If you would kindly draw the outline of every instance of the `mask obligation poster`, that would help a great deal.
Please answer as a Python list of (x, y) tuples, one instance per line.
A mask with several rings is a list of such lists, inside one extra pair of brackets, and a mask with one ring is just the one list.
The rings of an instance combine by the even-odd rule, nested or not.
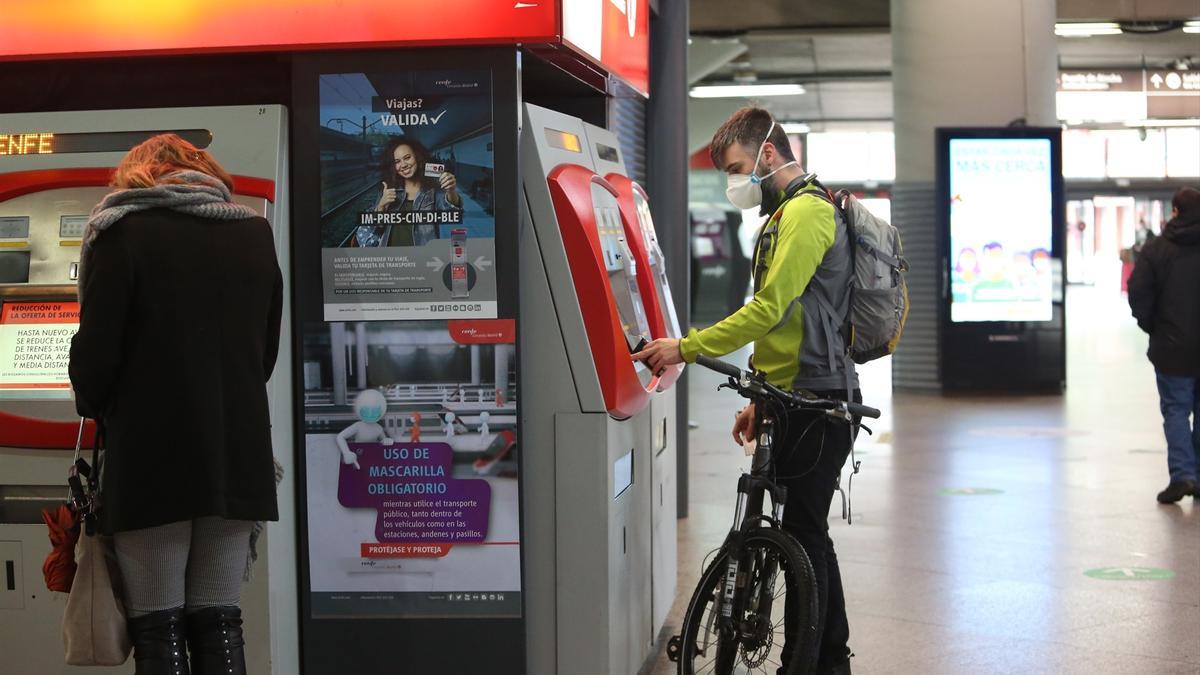
[(490, 70), (465, 70), (324, 74), (319, 80), (322, 274), (325, 321), (460, 319), (497, 318), (497, 283), (495, 267), (495, 217), (492, 84)]
[(312, 614), (315, 618), (512, 617), (521, 615), (521, 592), (515, 320), (454, 320), (448, 321), (331, 322), (306, 334), (304, 344), (306, 482)]

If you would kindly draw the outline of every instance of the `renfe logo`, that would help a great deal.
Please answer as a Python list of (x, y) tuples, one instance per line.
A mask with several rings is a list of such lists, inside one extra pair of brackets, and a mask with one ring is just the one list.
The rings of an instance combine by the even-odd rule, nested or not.
[(574, 50), (589, 57), (643, 94), (649, 91), (648, 49), (649, 45), (647, 0), (561, 0), (563, 40)]
[(620, 12), (626, 16), (629, 36), (633, 38), (636, 34), (637, 20), (637, 0), (609, 0)]

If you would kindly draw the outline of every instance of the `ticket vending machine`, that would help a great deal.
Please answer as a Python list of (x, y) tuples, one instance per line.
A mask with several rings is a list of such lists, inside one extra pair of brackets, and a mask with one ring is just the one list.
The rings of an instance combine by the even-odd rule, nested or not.
[[(649, 197), (644, 188), (628, 176), (618, 140), (614, 132), (585, 123), (588, 147), (597, 170), (616, 190), (628, 242), (638, 267), (638, 283), (645, 305), (652, 338), (678, 338), (682, 336), (667, 275), (664, 256), (660, 246), (649, 206)], [(648, 458), (651, 472), (652, 542), (652, 617), (656, 628), (664, 623), (675, 597), (677, 556), (676, 551), (676, 445), (670, 437), (674, 432), (675, 392), (672, 386), (684, 369), (681, 363), (660, 374), (658, 390), (662, 393), (652, 398), (650, 404), (651, 418), (667, 426), (653, 429), (653, 457)]]
[[(91, 209), (106, 193), (112, 170), (131, 147), (158, 133), (174, 132), (211, 152), (234, 177), (235, 200), (258, 211), (273, 224), (286, 293), (290, 293), (287, 176), (287, 110), (280, 105), (9, 114), (0, 116), (0, 646), (5, 672), (41, 674), (83, 672), (62, 664), (60, 626), (65, 597), (46, 591), (41, 567), (50, 547), (40, 510), (61, 504), (79, 423), (70, 398), (66, 368), (70, 337), (78, 326), (77, 281), (81, 239)], [(249, 630), (269, 639), (247, 639), (247, 661), (252, 672), (297, 672), (294, 526), (271, 527), (259, 543), (255, 579), (242, 593)], [(279, 364), (268, 387), (276, 458), (289, 473), (293, 464), (290, 312), (285, 305)], [(280, 485), (279, 512), (285, 520), (295, 513), (290, 479)], [(171, 396), (172, 383), (164, 380), (161, 394)], [(132, 659), (123, 670), (133, 672)]]
[[(670, 536), (660, 523), (655, 547), (655, 512), (673, 503), (674, 478), (653, 469), (656, 456), (667, 466), (674, 467), (673, 402), (661, 391), (677, 373), (654, 374), (630, 357), (642, 341), (664, 335), (657, 287), (645, 281), (655, 270), (636, 249), (631, 232), (644, 236), (623, 214), (620, 190), (604, 177), (592, 153), (588, 130), (579, 119), (526, 104), (521, 139), (524, 196), (521, 235), (521, 361), (526, 372), (536, 373), (536, 385), (527, 386), (522, 421), (526, 447), (539, 449), (524, 456), (524, 498), (528, 672), (570, 674), (637, 673), (650, 651), (669, 602), (660, 601), (674, 582), (673, 509)], [(670, 564), (669, 579), (655, 580), (656, 560)], [(607, 167), (624, 174), (616, 162)]]

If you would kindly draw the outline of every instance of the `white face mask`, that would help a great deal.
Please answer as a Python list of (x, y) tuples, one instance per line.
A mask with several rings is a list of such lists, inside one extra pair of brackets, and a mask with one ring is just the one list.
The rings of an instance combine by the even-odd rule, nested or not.
[(749, 210), (760, 206), (762, 202), (762, 182), (784, 168), (797, 163), (794, 161), (790, 162), (761, 177), (757, 175), (757, 167), (762, 155), (763, 149), (775, 127), (774, 121), (766, 137), (760, 145), (754, 162), (755, 174), (730, 174), (728, 178), (727, 197), (734, 206), (743, 210)]

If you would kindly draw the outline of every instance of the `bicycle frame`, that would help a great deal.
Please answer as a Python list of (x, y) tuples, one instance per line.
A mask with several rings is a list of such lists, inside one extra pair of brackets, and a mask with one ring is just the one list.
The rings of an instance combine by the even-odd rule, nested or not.
[[(698, 588), (682, 634), (672, 638), (668, 645), (668, 657), (677, 662), (682, 651), (706, 654), (716, 640), (715, 673), (731, 673), (740, 652), (753, 653), (772, 644), (775, 626), (770, 625), (777, 579), (785, 565), (800, 564), (793, 558), (805, 555), (794, 537), (790, 538), (793, 553), (785, 546), (747, 548), (747, 540), (763, 536), (762, 530), (777, 531), (784, 541), (789, 538), (782, 525), (788, 490), (774, 481), (777, 450), (788, 421), (777, 417), (795, 410), (806, 410), (851, 424), (857, 424), (856, 416), (878, 418), (880, 411), (855, 402), (818, 398), (807, 392), (786, 391), (769, 383), (761, 373), (744, 371), (730, 364), (701, 355), (695, 363), (730, 378), (719, 389), (732, 389), (754, 403), (756, 428), (753, 441), (755, 445), (750, 470), (739, 477), (734, 521), (719, 551), (725, 558), (723, 576), (704, 583), (712, 583), (711, 612), (692, 614), (697, 602), (703, 602)], [(703, 644), (682, 645), (683, 635), (696, 636), (703, 627)], [(772, 502), (769, 514), (763, 513), (767, 494)], [(710, 567), (706, 574), (718, 573), (719, 567)], [(810, 600), (816, 603), (814, 587)], [(695, 626), (689, 634), (687, 624)]]
[[(760, 579), (763, 583), (756, 593), (737, 593), (753, 581), (745, 572), (750, 566), (749, 554), (743, 546), (746, 535), (753, 529), (765, 525), (780, 529), (788, 490), (767, 478), (774, 460), (776, 421), (770, 413), (763, 412), (768, 406), (756, 405), (757, 427), (756, 446), (749, 473), (743, 473), (739, 479), (734, 521), (722, 549), (728, 553), (729, 561), (716, 613), (721, 631), (731, 636), (748, 633), (753, 627), (736, 625), (734, 617), (743, 617), (749, 603), (764, 601), (768, 604), (760, 612), (770, 616), (770, 604), (774, 598), (774, 584), (778, 569), (778, 561), (767, 560)], [(767, 494), (771, 495), (772, 507), (771, 516), (763, 515), (764, 499)], [(726, 650), (732, 650), (735, 657), (739, 640), (725, 641)], [(723, 660), (718, 646), (718, 663)]]

